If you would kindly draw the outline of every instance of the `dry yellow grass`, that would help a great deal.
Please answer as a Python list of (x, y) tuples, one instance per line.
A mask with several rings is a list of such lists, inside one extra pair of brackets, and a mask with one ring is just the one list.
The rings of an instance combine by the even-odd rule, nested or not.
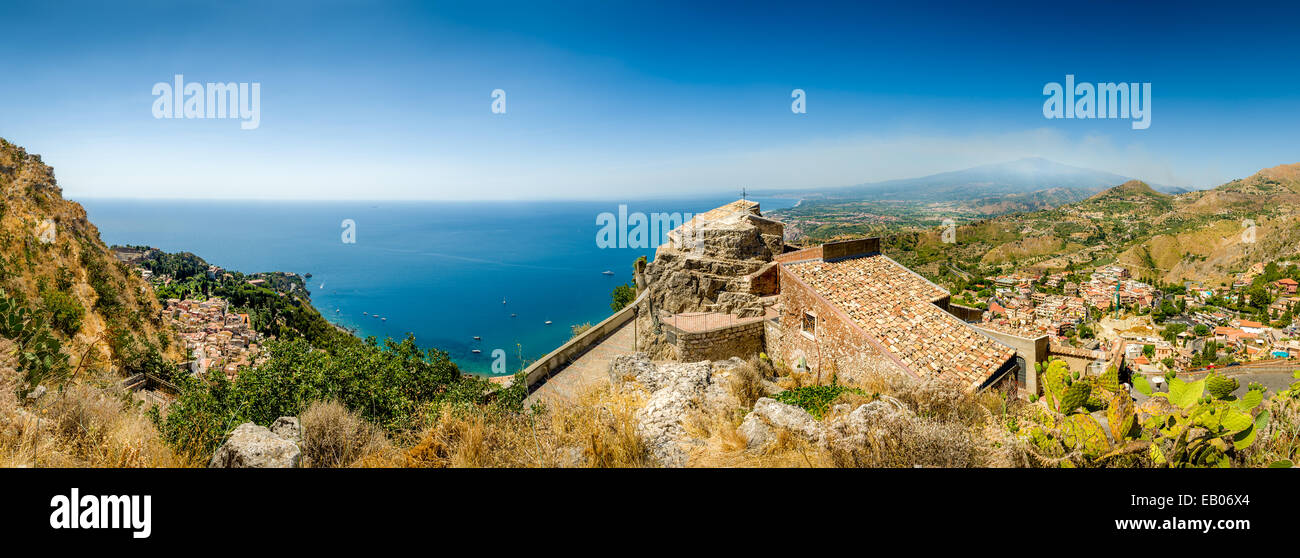
[(36, 400), (19, 400), (17, 396), (18, 374), (10, 368), (0, 369), (0, 467), (183, 467), (199, 465), (175, 453), (162, 440), (144, 412), (120, 389), (99, 387), (84, 381), (71, 382), (60, 392), (51, 392)]
[(430, 427), (419, 436), (419, 441), (405, 453), (402, 465), (413, 467), (646, 467), (655, 465), (646, 447), (636, 434), (635, 412), (644, 404), (644, 394), (636, 391), (621, 392), (602, 387), (586, 392), (576, 404), (548, 409), (539, 414), (496, 414), (477, 408), (442, 407)]
[(380, 463), (397, 459), (397, 451), (382, 430), (365, 420), (336, 401), (312, 402), (299, 418), (303, 430), (300, 443), (303, 467), (333, 468), (358, 466), (364, 463)]

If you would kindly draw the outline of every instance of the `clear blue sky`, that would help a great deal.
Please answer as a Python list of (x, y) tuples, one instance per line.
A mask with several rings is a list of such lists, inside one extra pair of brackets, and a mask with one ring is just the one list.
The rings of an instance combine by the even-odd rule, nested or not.
[[(1164, 6), (1130, 2), (1026, 3), (985, 6), (983, 2), (894, 2), (878, 5), (786, 3), (483, 2), (464, 3), (272, 2), (27, 3), (4, 6), (0, 54), (0, 135), (46, 157), (70, 197), (405, 199), (639, 198), (693, 192), (833, 186), (920, 175), (1034, 155), (1182, 187), (1213, 185), (1277, 164), (1300, 162), (1300, 47), (1295, 6), (1181, 3)], [(1121, 120), (1047, 120), (1042, 116), (1043, 86), (1070, 74), (1080, 81), (1152, 82), (1151, 128), (1137, 131)], [(179, 73), (197, 82), (260, 82), (261, 126), (247, 132), (232, 120), (153, 119), (151, 87)], [(797, 87), (807, 91), (807, 114), (792, 114), (790, 92)], [(499, 87), (507, 92), (507, 114), (492, 114), (490, 93)]]

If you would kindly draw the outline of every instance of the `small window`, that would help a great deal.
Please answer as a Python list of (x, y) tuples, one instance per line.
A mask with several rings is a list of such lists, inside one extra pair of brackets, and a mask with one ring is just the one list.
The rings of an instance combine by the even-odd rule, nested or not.
[(803, 333), (811, 337), (814, 337), (816, 332), (816, 316), (811, 313), (804, 312), (803, 316), (801, 329)]

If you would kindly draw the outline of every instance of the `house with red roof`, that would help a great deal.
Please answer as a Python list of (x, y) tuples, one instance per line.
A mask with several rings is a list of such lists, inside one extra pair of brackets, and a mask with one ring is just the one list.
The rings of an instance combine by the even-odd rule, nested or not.
[(969, 391), (979, 391), (1008, 382), (1024, 383), (1025, 371), (1015, 349), (997, 341), (947, 311), (950, 293), (881, 253), (879, 237), (823, 244), (820, 249), (779, 255), (779, 316), (767, 339), (769, 354), (826, 376), (834, 374), (844, 378), (864, 379), (874, 374), (899, 375), (916, 380), (935, 379), (956, 383)]

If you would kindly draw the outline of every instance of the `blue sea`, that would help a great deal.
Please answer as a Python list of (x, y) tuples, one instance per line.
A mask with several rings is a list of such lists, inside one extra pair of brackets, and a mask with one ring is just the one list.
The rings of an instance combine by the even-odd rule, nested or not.
[[(212, 264), (246, 273), (280, 271), (313, 274), (308, 283), (314, 306), (329, 320), (364, 336), (401, 338), (412, 332), (421, 346), (446, 350), (464, 371), (490, 374), (493, 349), (504, 349), (510, 374), (569, 340), (572, 324), (597, 323), (610, 315), (611, 292), (616, 285), (632, 281), (632, 264), (640, 255), (653, 256), (653, 248), (598, 248), (597, 214), (618, 212), (619, 202), (296, 202), (79, 199), (107, 245), (149, 245), (171, 252), (192, 251)], [(628, 212), (702, 212), (735, 200), (717, 197), (626, 202)], [(793, 206), (796, 199), (758, 199), (765, 211)], [(354, 221), (355, 243), (343, 242), (344, 220)]]

